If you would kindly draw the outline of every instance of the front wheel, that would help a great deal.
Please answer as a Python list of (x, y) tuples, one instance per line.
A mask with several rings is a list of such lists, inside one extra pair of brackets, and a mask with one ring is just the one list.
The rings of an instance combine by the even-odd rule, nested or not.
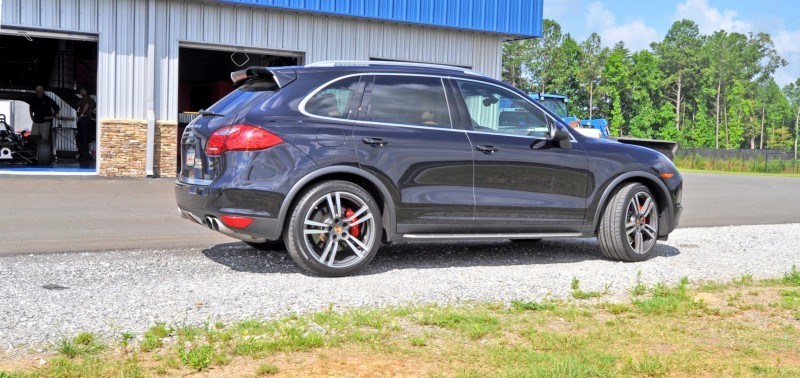
[(642, 261), (648, 259), (652, 254), (658, 238), (658, 204), (649, 189), (642, 184), (631, 183), (622, 187), (612, 198), (607, 205), (600, 223), (598, 234), (598, 239), (601, 249), (606, 256), (612, 259), (624, 261)]
[(382, 234), (381, 217), (377, 203), (368, 192), (359, 186), (345, 181), (327, 181), (315, 185), (305, 192), (295, 206), (288, 222), (284, 238), (288, 252), (298, 266), (317, 275), (333, 277), (351, 275), (368, 265), (377, 253)]

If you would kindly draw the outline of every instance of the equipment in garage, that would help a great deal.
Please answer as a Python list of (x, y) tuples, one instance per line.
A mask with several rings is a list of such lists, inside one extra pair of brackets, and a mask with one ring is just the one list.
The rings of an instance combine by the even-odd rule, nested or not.
[[(30, 119), (22, 105), (12, 119), (10, 114), (5, 114), (5, 123), (0, 125), (0, 129), (4, 134), (2, 140), (14, 158), (0, 158), (0, 168), (8, 169), (31, 164), (39, 165), (38, 172), (51, 168), (84, 169), (90, 173), (95, 170), (93, 161), (88, 164), (77, 164), (76, 127), (76, 108), (81, 99), (76, 88), (86, 86), (91, 93), (96, 93), (97, 79), (97, 42), (91, 37), (76, 39), (60, 39), (52, 33), (42, 36), (34, 32), (20, 32), (16, 34), (0, 34), (0, 100), (22, 104), (31, 103), (35, 86), (40, 85), (45, 86), (46, 94), (61, 108), (53, 120), (49, 140), (47, 144), (37, 143), (35, 137), (30, 137)], [(43, 151), (49, 147), (49, 154)]]

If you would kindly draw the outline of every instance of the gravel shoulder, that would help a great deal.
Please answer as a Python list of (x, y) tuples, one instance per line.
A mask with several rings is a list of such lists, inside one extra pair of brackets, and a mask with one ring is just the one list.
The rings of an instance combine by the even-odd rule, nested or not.
[(530, 245), (506, 242), (423, 243), (384, 246), (369, 268), (361, 275), (343, 278), (320, 278), (302, 274), (283, 251), (260, 252), (239, 243), (221, 244), (208, 249), (149, 250), (10, 256), (0, 258), (0, 353), (18, 353), (43, 348), (80, 331), (88, 331), (112, 338), (126, 331), (140, 334), (156, 322), (197, 325), (210, 321), (233, 321), (256, 317), (267, 318), (293, 313), (326, 309), (332, 304), (338, 308), (426, 303), (560, 299), (569, 298), (571, 280), (578, 277), (584, 290), (608, 291), (607, 300), (622, 299), (636, 283), (639, 271), (643, 283), (674, 283), (684, 276), (695, 282), (706, 280), (728, 280), (750, 273), (757, 279), (780, 276), (794, 265), (800, 266), (800, 224), (770, 225), (680, 229), (671, 234), (670, 241), (658, 243), (656, 258), (640, 263), (621, 263), (603, 259), (595, 239), (545, 241)]

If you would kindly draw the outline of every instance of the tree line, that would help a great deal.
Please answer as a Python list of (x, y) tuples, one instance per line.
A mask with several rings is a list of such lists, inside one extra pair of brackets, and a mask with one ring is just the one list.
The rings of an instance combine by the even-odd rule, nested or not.
[(796, 150), (798, 127), (800, 120), (800, 79), (781, 88), (774, 80), (774, 71), (788, 63), (777, 53), (770, 35), (765, 33), (731, 33), (721, 30), (709, 35), (701, 34), (696, 23), (690, 20), (682, 20), (674, 23), (661, 41), (653, 42), (648, 49), (631, 52), (621, 41), (610, 47), (604, 46), (599, 35), (593, 32), (585, 41), (578, 42), (555, 21), (544, 19), (542, 38), (505, 42), (503, 49), (503, 80), (529, 93), (553, 93), (569, 96), (572, 115), (588, 119), (607, 117), (612, 135), (674, 140), (688, 147), (738, 149), (736, 148)]

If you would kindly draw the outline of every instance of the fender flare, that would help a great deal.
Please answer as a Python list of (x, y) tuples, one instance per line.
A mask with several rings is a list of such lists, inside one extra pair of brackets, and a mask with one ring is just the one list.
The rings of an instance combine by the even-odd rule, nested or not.
[[(621, 183), (632, 178), (640, 178), (657, 185), (660, 190), (662, 195), (666, 198), (667, 202), (665, 205), (667, 211), (666, 216), (667, 223), (673, 219), (673, 202), (668, 188), (658, 177), (650, 173), (643, 171), (632, 171), (620, 175), (610, 182), (606, 187), (598, 202), (594, 217), (592, 223), (592, 233), (596, 231), (608, 200), (612, 193), (618, 186)], [(659, 228), (659, 237), (661, 233)]]
[(388, 190), (382, 182), (374, 175), (362, 169), (350, 166), (329, 166), (311, 172), (295, 183), (285, 197), (280, 209), (273, 234), (277, 238), (281, 233), (292, 204), (298, 194), (311, 182), (323, 176), (331, 174), (342, 173), (350, 174), (358, 176), (372, 183), (380, 192), (383, 197), (383, 201), (388, 213), (382, 215), (383, 221), (383, 226), (387, 231), (387, 241), (391, 241), (395, 235), (395, 207), (393, 198)]

